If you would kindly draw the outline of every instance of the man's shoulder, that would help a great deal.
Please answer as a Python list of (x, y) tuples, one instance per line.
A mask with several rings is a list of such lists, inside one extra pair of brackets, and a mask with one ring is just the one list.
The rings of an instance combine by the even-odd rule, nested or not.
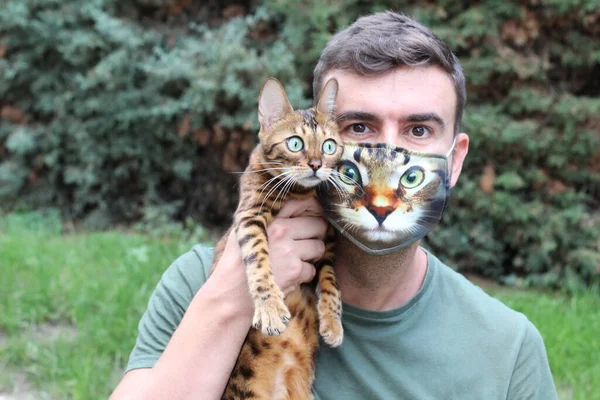
[(513, 340), (519, 336), (524, 336), (527, 330), (535, 329), (525, 315), (512, 309), (499, 300), (491, 296), (481, 288), (470, 281), (465, 277), (430, 254), (437, 266), (436, 271), (439, 275), (436, 280), (435, 296), (441, 304), (448, 306), (465, 325), (475, 327), (482, 335), (503, 336), (507, 339), (512, 338)]
[[(554, 392), (543, 339), (535, 325), (523, 314), (509, 307), (499, 300), (491, 296), (460, 274), (431, 255), (429, 259), (436, 263), (435, 271), (437, 275), (432, 295), (437, 305), (435, 310), (439, 320), (443, 321), (445, 339), (454, 346), (463, 354), (468, 354), (473, 365), (484, 370), (494, 370), (497, 376), (505, 376), (504, 383), (510, 383), (512, 390), (529, 390), (538, 383), (544, 381), (543, 388), (550, 393), (547, 398), (556, 398)], [(524, 376), (532, 377), (530, 385), (518, 381)], [(522, 398), (511, 395), (507, 398)], [(534, 378), (532, 370), (538, 375)]]
[(197, 244), (188, 251), (179, 256), (163, 274), (161, 282), (170, 286), (176, 290), (180, 290), (184, 289), (192, 295), (196, 293), (205, 282), (209, 275), (211, 265), (214, 254), (214, 249), (202, 244)]
[[(479, 360), (474, 363), (486, 371), (495, 371), (495, 377), (504, 376), (502, 391), (506, 390), (506, 398), (557, 399), (556, 391), (549, 366), (544, 341), (538, 329), (525, 315), (512, 309), (497, 299), (489, 295), (451, 268), (440, 262), (439, 267), (440, 289), (438, 294), (443, 302), (453, 303), (452, 312), (459, 321), (458, 325), (464, 330), (453, 339), (461, 338), (468, 343), (464, 351), (471, 350), (471, 360)], [(494, 381), (488, 381), (487, 385), (493, 385)]]
[(213, 249), (203, 245), (196, 245), (188, 251), (180, 255), (164, 272), (149, 300), (147, 308), (138, 325), (138, 336), (130, 357), (126, 370), (141, 368), (151, 368), (157, 361), (183, 317), (193, 298), (208, 277), (213, 256)]

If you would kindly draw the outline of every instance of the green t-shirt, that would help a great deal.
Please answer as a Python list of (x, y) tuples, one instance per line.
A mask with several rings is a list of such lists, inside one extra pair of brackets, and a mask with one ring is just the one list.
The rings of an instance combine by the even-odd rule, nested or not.
[[(428, 267), (424, 283), (418, 294), (402, 307), (387, 311), (368, 311), (345, 304), (343, 309), (344, 341), (341, 347), (333, 349), (322, 343), (318, 353), (314, 391), (315, 400), (363, 399), (474, 400), (510, 399), (551, 400), (558, 398), (551, 374), (543, 341), (538, 331), (525, 316), (510, 309), (478, 288), (428, 252)], [(138, 337), (127, 366), (127, 370), (152, 367), (160, 356), (178, 325), (194, 295), (206, 280), (212, 257), (212, 249), (198, 245), (175, 261), (164, 274), (149, 301), (148, 308), (140, 321)]]

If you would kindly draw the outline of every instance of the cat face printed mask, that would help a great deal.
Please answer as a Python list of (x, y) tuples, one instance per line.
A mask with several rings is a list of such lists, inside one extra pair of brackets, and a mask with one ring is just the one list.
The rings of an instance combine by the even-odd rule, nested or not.
[(422, 238), (438, 224), (447, 206), (450, 189), (450, 175), (448, 165), (448, 156), (454, 148), (454, 143), (447, 155), (414, 151), (384, 143), (367, 143), (345, 142), (343, 154), (339, 162), (337, 170), (328, 188), (321, 189), (320, 195), (328, 220), (338, 231), (366, 253), (373, 255), (388, 254), (403, 248)]

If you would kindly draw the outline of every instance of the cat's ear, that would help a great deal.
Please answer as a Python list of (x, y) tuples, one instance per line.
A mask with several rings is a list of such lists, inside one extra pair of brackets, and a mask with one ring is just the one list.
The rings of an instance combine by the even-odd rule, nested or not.
[(338, 83), (336, 79), (329, 79), (321, 91), (319, 98), (318, 103), (316, 107), (317, 111), (323, 114), (327, 115), (331, 117), (335, 111), (336, 99), (338, 91)]
[(266, 80), (260, 92), (258, 104), (258, 117), (262, 129), (266, 130), (273, 124), (281, 120), (288, 114), (294, 111), (288, 99), (282, 84), (276, 79), (271, 77)]

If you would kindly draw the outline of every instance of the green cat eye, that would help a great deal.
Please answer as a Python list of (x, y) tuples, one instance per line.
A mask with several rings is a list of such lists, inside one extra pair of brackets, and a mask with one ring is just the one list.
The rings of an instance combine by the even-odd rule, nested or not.
[(335, 141), (331, 139), (327, 139), (329, 140), (324, 141), (322, 147), (322, 151), (324, 154), (331, 155), (335, 153), (337, 148), (337, 145)]
[(352, 165), (346, 164), (341, 164), (338, 169), (339, 175), (340, 180), (345, 183), (349, 185), (360, 185), (360, 178), (359, 173), (356, 167)]
[(425, 175), (423, 171), (420, 167), (413, 167), (404, 173), (400, 180), (400, 184), (406, 188), (410, 189), (418, 186), (424, 181)]
[(293, 152), (297, 152), (302, 150), (304, 146), (304, 144), (302, 140), (299, 136), (294, 136), (286, 140), (286, 143), (289, 150)]

